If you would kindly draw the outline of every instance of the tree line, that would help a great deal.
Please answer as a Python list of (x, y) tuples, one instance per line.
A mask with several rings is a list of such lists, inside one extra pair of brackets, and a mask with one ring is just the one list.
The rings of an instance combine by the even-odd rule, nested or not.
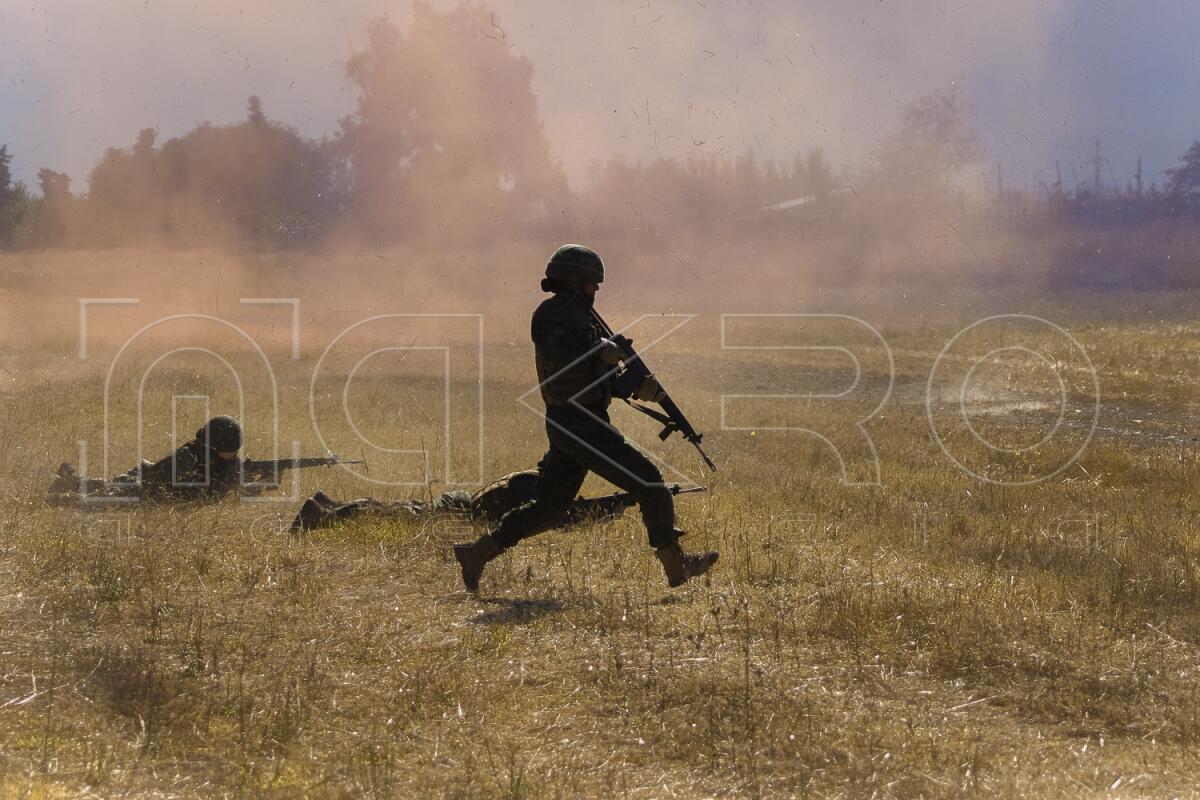
[[(811, 148), (780, 164), (752, 153), (632, 162), (618, 157), (594, 164), (586, 190), (571, 191), (541, 124), (531, 83), (533, 64), (490, 35), (496, 15), (482, 5), (462, 5), (443, 13), (417, 2), (411, 26), (403, 31), (385, 17), (368, 23), (363, 44), (343, 66), (355, 96), (355, 106), (332, 133), (315, 140), (272, 118), (259, 96), (247, 98), (243, 120), (226, 126), (201, 123), (184, 135), (161, 142), (155, 129), (143, 128), (129, 146), (107, 148), (86, 177), (86, 187), (74, 193), (70, 176), (46, 167), (38, 171), (36, 191), (12, 179), (13, 153), (0, 144), (0, 247), (241, 244), (267, 248), (308, 248), (347, 239), (373, 243), (484, 243), (532, 237), (554, 239), (570, 230), (632, 237), (652, 246), (663, 233), (700, 236), (803, 235), (815, 228), (845, 232), (864, 239), (903, 236), (922, 220), (957, 217), (967, 205), (964, 174), (982, 159), (966, 101), (953, 92), (935, 92), (906, 106), (896, 126), (853, 172), (835, 167), (818, 147)], [(1200, 141), (1188, 150), (1161, 190), (1066, 193), (1059, 184), (1033, 197), (1004, 192), (1009, 207), (1023, 204), (1062, 220), (1116, 222), (1200, 214)]]
[[(200, 124), (184, 135), (161, 142), (155, 129), (141, 129), (131, 145), (107, 148), (86, 177), (86, 187), (73, 193), (71, 177), (47, 167), (39, 170), (36, 191), (11, 179), (12, 153), (0, 146), (0, 245), (8, 247), (99, 246), (154, 242), (190, 246), (229, 241), (274, 248), (307, 247), (348, 237), (379, 244), (402, 242), (490, 241), (552, 234), (569, 223), (610, 230), (671, 228), (711, 232), (769, 215), (771, 207), (799, 198), (814, 209), (829, 204), (846, 183), (818, 148), (797, 155), (789, 164), (778, 164), (751, 154), (634, 163), (618, 158), (593, 166), (589, 188), (572, 192), (542, 128), (531, 83), (533, 65), (496, 39), (479, 33), (494, 29), (495, 14), (482, 5), (463, 5), (443, 13), (417, 2), (412, 25), (404, 32), (386, 17), (368, 23), (364, 44), (343, 66), (356, 97), (354, 109), (330, 135), (315, 140), (272, 118), (260, 97), (248, 97), (244, 119), (232, 125)], [(944, 137), (938, 123), (952, 128), (948, 135), (963, 137), (954, 100), (941, 96), (910, 112), (909, 132)], [(937, 144), (907, 142), (886, 144), (904, 158), (882, 158), (898, 176), (906, 171), (896, 166), (925, 147), (936, 163), (955, 169)]]

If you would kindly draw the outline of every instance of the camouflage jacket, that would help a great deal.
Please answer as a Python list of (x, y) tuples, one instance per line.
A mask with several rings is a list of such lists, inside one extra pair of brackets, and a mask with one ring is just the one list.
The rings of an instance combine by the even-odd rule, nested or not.
[(141, 465), (107, 480), (78, 475), (69, 464), (62, 465), (45, 498), (47, 502), (58, 505), (85, 505), (89, 498), (124, 498), (164, 502), (210, 501), (219, 499), (240, 487), (240, 462), (223, 460), (201, 443), (191, 441), (157, 462), (143, 461)]
[(555, 294), (541, 303), (532, 316), (531, 337), (535, 347), (535, 360), (542, 397), (547, 407), (562, 406), (573, 400), (590, 410), (605, 411), (612, 400), (612, 368), (604, 364), (597, 354), (602, 333), (591, 317), (592, 300), (579, 292), (564, 292)]
[[(236, 490), (240, 486), (239, 460), (223, 460), (205, 444), (192, 440), (159, 461), (140, 467), (141, 491), (143, 497), (154, 499), (189, 500), (215, 499)], [(136, 468), (125, 475), (136, 480), (140, 471)]]

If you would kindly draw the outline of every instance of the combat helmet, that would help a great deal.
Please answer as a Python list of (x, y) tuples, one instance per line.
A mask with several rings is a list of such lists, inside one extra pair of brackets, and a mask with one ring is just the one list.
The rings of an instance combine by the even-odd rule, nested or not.
[(233, 452), (241, 449), (243, 441), (241, 425), (231, 416), (221, 415), (211, 419), (196, 432), (195, 440), (219, 452)]
[(566, 244), (556, 250), (547, 264), (545, 277), (549, 280), (574, 280), (598, 284), (604, 281), (604, 265), (599, 255), (589, 248), (578, 244)]

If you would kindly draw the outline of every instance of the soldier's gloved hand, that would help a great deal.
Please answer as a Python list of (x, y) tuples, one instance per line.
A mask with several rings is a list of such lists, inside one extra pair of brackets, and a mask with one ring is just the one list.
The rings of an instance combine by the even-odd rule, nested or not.
[(610, 339), (606, 338), (601, 338), (598, 352), (598, 356), (603, 363), (609, 366), (615, 366), (619, 364), (624, 356), (624, 353), (618, 345)]
[(634, 393), (634, 397), (641, 401), (655, 403), (659, 402), (665, 397), (665, 393), (658, 381), (652, 376), (647, 376), (638, 388)]

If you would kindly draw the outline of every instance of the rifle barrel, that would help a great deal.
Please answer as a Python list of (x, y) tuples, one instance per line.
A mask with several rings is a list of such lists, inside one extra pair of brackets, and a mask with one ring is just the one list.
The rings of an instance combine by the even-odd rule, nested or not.
[(260, 460), (247, 459), (243, 463), (244, 469), (254, 471), (281, 469), (292, 469), (343, 464), (361, 464), (366, 462), (360, 459), (354, 460), (342, 460), (336, 457), (303, 457), (299, 458), (268, 459)]

